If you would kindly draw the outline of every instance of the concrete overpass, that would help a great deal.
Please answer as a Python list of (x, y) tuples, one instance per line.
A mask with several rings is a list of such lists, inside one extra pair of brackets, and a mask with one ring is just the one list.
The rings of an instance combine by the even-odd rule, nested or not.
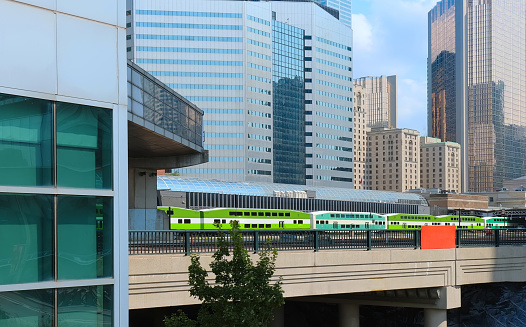
[[(504, 282), (526, 282), (526, 246), (506, 246), (500, 247), (459, 248), (431, 250), (395, 249), (375, 249), (371, 251), (357, 250), (329, 250), (317, 252), (305, 251), (279, 251), (276, 267), (276, 276), (283, 276), (284, 296), (289, 299), (317, 302), (340, 303), (340, 326), (359, 326), (358, 305), (363, 304), (424, 308), (426, 326), (447, 326), (447, 309), (460, 307), (461, 286), (469, 284)], [(130, 255), (129, 260), (129, 302), (131, 310), (136, 309), (190, 305), (199, 303), (196, 299), (189, 296), (188, 276), (187, 269), (190, 263), (190, 257), (179, 254), (157, 254), (155, 255)], [(205, 267), (211, 260), (211, 255), (203, 254), (200, 259)], [(275, 326), (282, 326), (282, 320), (278, 311)]]

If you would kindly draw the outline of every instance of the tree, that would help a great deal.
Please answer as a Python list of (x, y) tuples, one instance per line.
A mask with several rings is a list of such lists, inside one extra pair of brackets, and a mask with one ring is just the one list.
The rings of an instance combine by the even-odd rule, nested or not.
[[(192, 255), (189, 273), (190, 294), (202, 301), (197, 320), (200, 326), (205, 327), (248, 327), (267, 326), (272, 321), (274, 310), (280, 307), (284, 302), (281, 277), (272, 284), (271, 279), (275, 271), (275, 264), (277, 253), (276, 249), (271, 250), (268, 243), (265, 250), (259, 252), (259, 259), (255, 266), (243, 244), (243, 240), (237, 220), (231, 222), (230, 241), (228, 241), (224, 232), (220, 230), (218, 234), (217, 249), (213, 256), (213, 261), (210, 265), (211, 270), (215, 277), (215, 285), (211, 285), (206, 279), (209, 275), (202, 266), (198, 255)], [(165, 319), (166, 326), (192, 326), (176, 315)], [(172, 318), (182, 320), (179, 324), (168, 325)], [(230, 244), (232, 248), (232, 255), (230, 255)]]

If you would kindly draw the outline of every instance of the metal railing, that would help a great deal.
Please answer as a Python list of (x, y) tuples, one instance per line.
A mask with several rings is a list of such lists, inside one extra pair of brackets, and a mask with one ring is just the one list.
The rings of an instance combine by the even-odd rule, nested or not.
[[(359, 249), (370, 250), (376, 248), (411, 248), (418, 249), (421, 245), (421, 235), (420, 230), (356, 230), (347, 231), (329, 230), (247, 230), (241, 231), (245, 248), (250, 251), (257, 252), (264, 248), (269, 247), (279, 251), (294, 250), (308, 250), (315, 251), (331, 249)], [(157, 231), (129, 231), (129, 254), (171, 254), (212, 253), (216, 251), (217, 235), (218, 231), (187, 230), (183, 231), (171, 230), (159, 230)], [(457, 247), (490, 247), (526, 245), (526, 229), (458, 229), (456, 236)], [(226, 240), (230, 239), (229, 232), (225, 231)]]

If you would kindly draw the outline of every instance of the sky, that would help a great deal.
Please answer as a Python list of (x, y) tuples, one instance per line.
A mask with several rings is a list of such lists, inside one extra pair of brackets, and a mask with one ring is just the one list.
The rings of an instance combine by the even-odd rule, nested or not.
[(421, 135), (427, 135), (427, 20), (428, 13), (436, 4), (438, 0), (352, 0), (353, 48), (353, 79), (366, 76), (397, 75), (398, 79), (398, 127), (413, 129), (419, 131)]

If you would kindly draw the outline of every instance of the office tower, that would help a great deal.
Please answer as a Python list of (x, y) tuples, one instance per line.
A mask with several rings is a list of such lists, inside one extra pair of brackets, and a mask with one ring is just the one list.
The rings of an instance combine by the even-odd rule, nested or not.
[(315, 1), (330, 8), (338, 10), (339, 16), (340, 21), (350, 28), (352, 28), (352, 5), (351, 0), (317, 0)]
[(364, 107), (367, 117), (367, 124), (369, 128), (378, 127), (386, 127), (397, 128), (397, 78), (396, 74), (391, 76), (367, 77), (358, 78), (354, 81), (354, 85), (362, 86), (364, 90), (364, 98), (365, 102)]
[(352, 36), (348, 28), (317, 4), (312, 2), (293, 2), (197, 1), (157, 2), (134, 0), (128, 6), (128, 58), (204, 110), (204, 145), (209, 151), (209, 162), (189, 169), (178, 169), (182, 176), (235, 181), (252, 181), (352, 187), (352, 89), (351, 52)]
[(365, 102), (364, 93), (364, 87), (355, 84), (353, 91), (354, 99), (354, 109), (353, 113), (354, 127), (354, 189), (367, 189), (370, 176), (366, 173), (367, 157), (367, 134), (370, 129), (366, 124), (366, 115), (364, 107)]
[(526, 19), (525, 15), (526, 3), (521, 0), (500, 1), (496, 0), (478, 1), (450, 1), (442, 0), (428, 13), (429, 44), (428, 55), (428, 128), (430, 135), (448, 141), (455, 141), (461, 144), (462, 182), (462, 189), (479, 192), (500, 189), (504, 180), (516, 178), (526, 174), (526, 56)]
[(429, 189), (438, 189), (458, 192), (460, 189), (460, 145), (455, 142), (442, 142), (440, 139), (424, 136), (420, 138), (420, 173), (421, 187)]
[(128, 326), (127, 211), (127, 105), (125, 34), (124, 0), (76, 1), (2, 1), (0, 5), (0, 43), (3, 49), (0, 64), (0, 202), (0, 326)]
[(374, 190), (383, 190), (403, 192), (420, 187), (420, 135), (418, 131), (409, 129), (397, 129), (391, 128), (379, 127), (377, 128), (372, 128), (368, 135), (368, 153), (370, 160), (369, 162), (368, 175), (371, 176), (370, 183), (367, 188)]

